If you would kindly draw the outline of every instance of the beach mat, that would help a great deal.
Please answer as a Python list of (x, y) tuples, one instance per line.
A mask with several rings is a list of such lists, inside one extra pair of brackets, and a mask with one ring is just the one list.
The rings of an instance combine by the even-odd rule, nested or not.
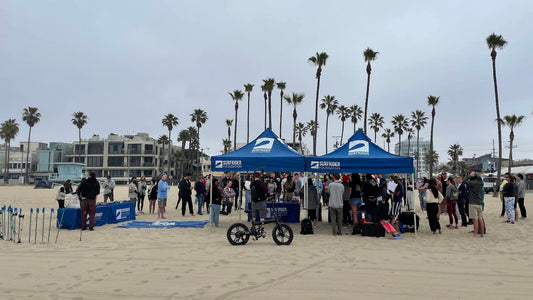
[(203, 228), (209, 222), (207, 221), (161, 221), (153, 222), (135, 221), (128, 223), (124, 224), (114, 227), (117, 228)]

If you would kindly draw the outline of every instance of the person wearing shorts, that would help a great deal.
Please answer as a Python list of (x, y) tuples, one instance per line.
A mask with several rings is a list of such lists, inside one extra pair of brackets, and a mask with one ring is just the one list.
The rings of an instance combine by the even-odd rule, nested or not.
[(473, 222), (474, 228), (473, 235), (474, 239), (478, 237), (478, 231), (480, 232), (480, 236), (483, 237), (484, 235), (484, 230), (485, 226), (482, 213), (482, 207), (483, 203), (482, 196), (483, 183), (480, 177), (473, 170), (469, 175), (464, 178), (464, 182), (468, 188), (469, 192), (468, 196), (469, 208), (469, 214), (470, 218)]
[(167, 199), (167, 194), (170, 187), (166, 181), (167, 179), (167, 174), (162, 172), (161, 179), (158, 183), (158, 196), (157, 194), (158, 202), (158, 218), (161, 219), (165, 219), (164, 215)]

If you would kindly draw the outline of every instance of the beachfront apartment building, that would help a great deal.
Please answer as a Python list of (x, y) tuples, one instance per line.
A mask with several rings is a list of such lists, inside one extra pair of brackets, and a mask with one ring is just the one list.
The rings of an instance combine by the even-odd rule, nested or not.
[[(9, 160), (7, 164), (9, 183), (16, 184), (24, 182), (24, 178), (26, 171), (26, 162), (28, 163), (28, 172), (31, 174), (36, 171), (38, 158), (37, 154), (41, 149), (45, 149), (49, 146), (45, 143), (39, 142), (20, 142), (18, 147), (10, 147), (9, 156)], [(5, 161), (5, 144), (0, 146), (0, 175), (2, 179), (6, 172)], [(30, 182), (32, 182), (32, 178), (30, 176)], [(29, 150), (29, 156), (27, 156)], [(28, 158), (28, 161), (25, 160)]]
[[(164, 154), (162, 145), (158, 144), (156, 140), (145, 133), (138, 133), (134, 135), (126, 135), (122, 136), (111, 133), (106, 139), (102, 139), (97, 134), (88, 139), (72, 142), (73, 152), (67, 155), (67, 161), (85, 164), (84, 171), (95, 171), (97, 178), (102, 179), (109, 175), (117, 182), (126, 182), (132, 177), (138, 177), (145, 176), (148, 180), (152, 177), (158, 175), (159, 171), (167, 167), (168, 153), (168, 146), (164, 147)], [(175, 176), (171, 170), (171, 178)], [(175, 152), (177, 147), (173, 147)]]
[[(396, 143), (394, 149), (394, 154), (402, 156), (409, 156), (414, 158), (414, 165), (416, 169), (417, 163), (417, 147), (416, 138), (409, 141), (405, 140), (400, 143)], [(424, 158), (429, 151), (430, 146), (430, 142), (426, 141), (421, 138), (419, 142), (419, 152), (420, 158), (418, 164), (419, 168), (416, 170), (418, 177), (423, 176), (428, 176), (429, 172), (429, 165), (426, 163)], [(401, 152), (400, 149), (400, 144), (401, 146)]]

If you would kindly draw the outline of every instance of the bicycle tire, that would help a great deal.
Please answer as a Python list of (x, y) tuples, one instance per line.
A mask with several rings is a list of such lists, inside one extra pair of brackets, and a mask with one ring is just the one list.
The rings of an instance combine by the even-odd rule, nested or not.
[(277, 245), (290, 245), (293, 239), (294, 234), (292, 228), (286, 224), (280, 224), (275, 226), (272, 232), (272, 236), (274, 241)]
[(248, 242), (249, 238), (249, 230), (247, 226), (241, 223), (235, 223), (230, 226), (227, 231), (227, 238), (230, 244), (238, 246), (239, 245), (244, 245)]

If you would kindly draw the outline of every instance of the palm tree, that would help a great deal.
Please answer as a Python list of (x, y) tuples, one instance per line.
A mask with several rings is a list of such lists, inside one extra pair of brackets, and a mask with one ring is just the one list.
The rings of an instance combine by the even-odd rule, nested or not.
[(342, 123), (341, 138), (340, 143), (342, 146), (343, 142), (344, 126), (346, 118), (349, 116), (349, 108), (344, 105), (340, 105), (337, 109), (337, 113)]
[(25, 182), (28, 182), (29, 176), (29, 160), (30, 148), (31, 134), (32, 128), (34, 125), (40, 121), (41, 115), (38, 111), (38, 108), (34, 107), (27, 107), (29, 108), (24, 108), (23, 115), (23, 121), (24, 121), (28, 124), (29, 128), (28, 141), (27, 148), (26, 163), (25, 178)]
[(228, 149), (232, 148), (231, 147), (231, 140), (227, 139), (223, 139), (222, 141), (224, 148), (224, 154), (228, 153)]
[(384, 128), (384, 134), (383, 132), (382, 136), (385, 140), (387, 144), (388, 150), (387, 150), (390, 154), (390, 144), (391, 138), (395, 136), (395, 134), (390, 128), (386, 128), (385, 130)]
[(427, 152), (424, 156), (424, 160), (427, 166), (428, 164), (429, 166), (431, 171), (432, 170), (438, 165), (439, 156), (437, 152), (435, 151), (430, 151), (432, 152)]
[(304, 96), (304, 94), (302, 94), (292, 93), (292, 96), (290, 97), (285, 96), (284, 98), (287, 102), (288, 104), (292, 104), (293, 106), (293, 147), (295, 146), (296, 134), (296, 125), (297, 113), (296, 106), (300, 104), (303, 100)]
[(268, 128), (267, 127), (267, 113), (268, 109), (267, 107), (268, 101), (267, 90), (267, 86), (262, 84), (261, 89), (263, 93), (264, 99), (264, 129)]
[(300, 148), (301, 153), (303, 154), (302, 139), (306, 134), (308, 130), (308, 128), (305, 123), (299, 122), (295, 127), (296, 135), (298, 135), (298, 137)]
[(250, 95), (253, 89), (254, 85), (252, 84), (244, 84), (245, 90), (245, 91), (247, 94), (248, 99), (247, 104), (247, 143), (249, 143), (249, 136), (250, 118)]
[[(225, 121), (226, 123), (227, 128), (228, 126), (228, 140), (232, 141), (231, 140), (231, 127), (233, 123), (233, 120), (231, 119), (226, 119)], [(231, 145), (229, 149), (230, 151), (231, 149)]]
[(357, 122), (361, 120), (362, 116), (362, 110), (360, 106), (356, 105), (351, 105), (349, 108), (349, 113), (351, 120), (351, 121), (353, 124), (353, 132), (354, 134), (356, 130), (356, 126)]
[[(431, 123), (430, 144), (430, 146), (429, 155), (433, 155), (435, 153), (433, 145), (433, 140), (434, 122), (436, 110), (435, 112), (435, 106), (438, 104), (440, 97), (429, 95), (427, 99), (428, 106), (432, 106), (432, 110), (431, 114), (432, 118)], [(433, 164), (429, 164), (429, 174), (430, 178), (432, 176), (433, 168)], [(429, 162), (434, 161), (434, 159), (430, 157)]]
[(449, 149), (447, 153), (450, 158), (450, 165), (452, 168), (452, 172), (456, 174), (458, 167), (459, 157), (463, 155), (463, 148), (458, 144), (452, 144)]
[(321, 105), (320, 103), (320, 108), (326, 110), (326, 138), (325, 143), (326, 149), (326, 153), (328, 153), (328, 130), (329, 116), (335, 112), (338, 105), (338, 100), (334, 97), (336, 96), (326, 95), (322, 100)]
[(195, 109), (192, 114), (190, 114), (191, 118), (191, 122), (195, 123), (198, 135), (198, 144), (196, 150), (197, 148), (197, 157), (196, 155), (197, 164), (200, 164), (200, 171), (201, 169), (201, 163), (199, 159), (200, 141), (200, 128), (201, 128), (203, 124), (205, 124), (208, 119), (207, 113), (204, 110), (200, 109)]
[(404, 115), (400, 114), (393, 116), (392, 124), (395, 132), (398, 133), (399, 141), (399, 150), (398, 155), (401, 155), (401, 137), (404, 131), (408, 126), (408, 120)]
[(314, 120), (311, 120), (307, 122), (306, 125), (308, 128), (309, 132), (311, 136), (315, 136), (316, 134), (317, 133), (313, 130), (316, 128), (318, 129), (319, 128), (319, 124), (316, 124), (316, 127), (315, 124)]
[(366, 96), (365, 100), (364, 119), (364, 131), (366, 135), (367, 133), (367, 113), (368, 105), (369, 89), (370, 81), (371, 69), (372, 71), (370, 62), (375, 60), (378, 53), (380, 52), (374, 51), (370, 48), (367, 48), (363, 53), (365, 62), (367, 62), (366, 73), (367, 71), (367, 81)]
[[(325, 66), (329, 55), (325, 52), (320, 53), (316, 52), (316, 55), (309, 58), (308, 57), (308, 61), (314, 64), (317, 68), (316, 74), (317, 84), (316, 92), (315, 109), (314, 126), (315, 124), (314, 132), (316, 133), (318, 132), (316, 127), (318, 124), (318, 115), (319, 97), (320, 81), (322, 69), (322, 66)], [(313, 135), (313, 156), (316, 156), (317, 134)]]
[[(499, 106), (498, 91), (497, 87), (496, 68), (496, 58), (497, 54), (496, 49), (502, 49), (507, 43), (507, 41), (503, 39), (502, 35), (497, 35), (493, 33), (486, 38), (487, 45), (491, 51), (492, 65), (493, 73), (493, 77), (495, 97), (495, 101), (497, 120), (501, 120)], [(499, 185), (499, 182), (501, 174), (502, 152), (502, 144), (501, 123), (497, 121), (498, 135), (498, 145), (499, 151), (498, 156), (497, 179), (496, 185)]]
[(10, 144), (11, 140), (15, 138), (19, 131), (19, 125), (15, 119), (9, 119), (1, 124), (0, 125), (0, 136), (5, 142), (5, 148), (4, 179), (4, 183), (7, 184), (9, 183), (9, 159), (10, 149), (11, 145)]
[(168, 162), (169, 166), (169, 177), (170, 175), (170, 170), (172, 169), (171, 158), (170, 160), (172, 153), (172, 144), (171, 133), (174, 127), (178, 125), (179, 121), (177, 117), (172, 114), (166, 114), (162, 120), (162, 125), (166, 127), (167, 127), (168, 131), (169, 145)]
[[(178, 134), (177, 142), (181, 142), (181, 149), (182, 155), (185, 159), (185, 164), (188, 164), (188, 156), (189, 156), (186, 151), (186, 143), (191, 141), (191, 136), (189, 130), (185, 129), (182, 129)], [(183, 165), (181, 165), (180, 170), (181, 171), (180, 174), (181, 174), (185, 173), (183, 172), (184, 170)]]
[(190, 126), (186, 129), (189, 131), (190, 140), (189, 138), (189, 147), (188, 151), (189, 155), (188, 155), (190, 163), (189, 164), (188, 171), (192, 173), (192, 167), (193, 163), (192, 156), (192, 149), (199, 149), (198, 131), (197, 131), (195, 127)]
[(509, 152), (509, 156), (508, 173), (511, 173), (511, 169), (513, 164), (512, 151), (513, 147), (514, 135), (514, 128), (521, 125), (525, 117), (524, 115), (517, 116), (513, 114), (514, 115), (508, 115), (504, 116), (503, 123), (502, 125), (508, 126), (510, 129), (510, 133), (509, 137), (510, 139)]
[(79, 141), (78, 158), (78, 162), (81, 162), (81, 130), (86, 123), (87, 125), (87, 121), (88, 117), (82, 112), (77, 112), (73, 113), (73, 119), (71, 120), (73, 124), (74, 125), (78, 128), (79, 132)]
[[(163, 157), (163, 162), (161, 162), (161, 167), (160, 172), (164, 171), (163, 170), (164, 164), (164, 152), (165, 144), (168, 144), (169, 142), (168, 136), (166, 135), (162, 135), (158, 138), (157, 143), (162, 145), (162, 151), (161, 153)], [(181, 131), (180, 134), (178, 138), (178, 142), (181, 137)], [(182, 150), (184, 147), (183, 145)]]
[(370, 128), (374, 130), (375, 134), (374, 141), (374, 143), (377, 143), (377, 134), (382, 127), (383, 129), (384, 121), (383, 115), (382, 117), (380, 113), (372, 113), (372, 114), (369, 119)]
[(236, 144), (237, 128), (238, 118), (237, 120), (238, 114), (238, 110), (239, 106), (238, 102), (243, 99), (244, 94), (239, 90), (234, 90), (233, 93), (228, 93), (231, 97), (234, 102), (235, 100), (235, 116), (234, 121), (235, 119), (234, 134), (234, 150), (236, 150)]
[(272, 102), (271, 100), (272, 92), (275, 86), (275, 79), (271, 78), (267, 79), (263, 80), (268, 99), (268, 126), (271, 130), (272, 128)]
[(286, 87), (286, 82), (281, 81), (281, 82), (276, 83), (277, 87), (280, 91), (280, 124), (279, 137), (282, 138), (282, 120), (283, 116), (282, 111), (283, 106), (284, 90)]
[(407, 132), (408, 136), (407, 138), (408, 142), (408, 147), (407, 156), (411, 156), (410, 151), (410, 147), (411, 139), (412, 139), (415, 132), (415, 130), (411, 127), (407, 127), (405, 131)]
[(425, 114), (425, 112), (420, 110), (417, 110), (411, 113), (411, 126), (415, 127), (417, 132), (417, 138), (416, 159), (416, 168), (418, 174), (420, 157), (419, 144), (419, 133), (422, 128), (424, 128), (427, 123), (428, 118)]

